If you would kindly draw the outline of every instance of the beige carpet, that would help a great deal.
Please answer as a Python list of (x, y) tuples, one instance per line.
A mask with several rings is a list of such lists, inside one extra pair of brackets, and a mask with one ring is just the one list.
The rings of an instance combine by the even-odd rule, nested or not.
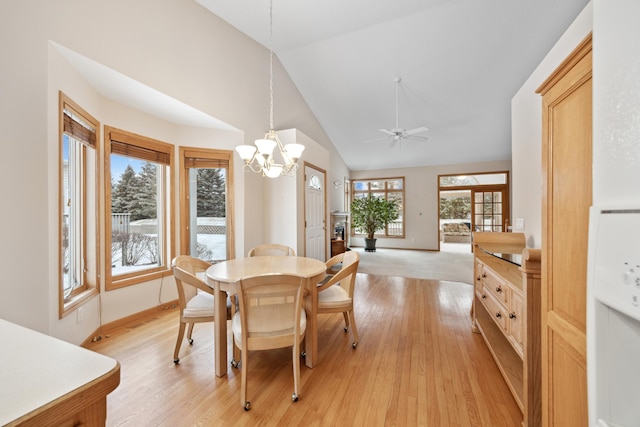
[(356, 248), (351, 249), (360, 253), (361, 259), (357, 272), (376, 275), (399, 276), (403, 277), (452, 281), (473, 284), (473, 254), (469, 253), (441, 252), (377, 248), (376, 252), (365, 252), (363, 248)]

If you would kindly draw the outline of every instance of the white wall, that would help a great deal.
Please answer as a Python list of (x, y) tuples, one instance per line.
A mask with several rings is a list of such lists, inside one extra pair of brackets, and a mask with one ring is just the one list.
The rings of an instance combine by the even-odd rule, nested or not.
[(636, 0), (595, 0), (594, 5), (594, 167), (594, 205), (611, 206), (640, 207), (640, 51), (637, 44), (640, 39), (640, 27), (637, 22), (640, 15), (640, 3)]
[[(300, 255), (305, 255), (305, 228), (304, 224), (305, 206), (305, 187), (304, 164), (308, 163), (326, 171), (330, 170), (330, 152), (325, 148), (297, 129), (289, 129), (277, 131), (283, 145), (291, 143), (299, 143), (304, 145), (305, 149), (299, 162), (299, 171), (295, 177), (283, 177), (267, 181), (266, 192), (267, 199), (266, 203), (267, 207), (265, 214), (265, 240), (259, 243), (280, 243), (291, 247)], [(325, 213), (328, 222), (329, 206), (325, 206)]]
[(592, 3), (589, 3), (549, 52), (516, 94), (512, 100), (512, 164), (513, 168), (512, 183), (512, 224), (519, 218), (524, 219), (527, 247), (541, 247), (542, 225), (541, 191), (542, 179), (542, 97), (534, 92), (591, 31), (593, 18)]
[[(449, 174), (469, 174), (494, 171), (511, 171), (511, 160), (485, 162), (397, 169), (391, 169), (368, 171), (353, 171), (351, 175), (352, 180), (376, 178), (405, 177), (405, 238), (378, 238), (375, 246), (383, 248), (396, 248), (434, 250), (438, 250), (439, 246), (438, 199), (438, 175)], [(364, 246), (364, 237), (352, 237), (351, 246)]]
[[(173, 283), (148, 283), (102, 294), (102, 314), (97, 297), (85, 305), (85, 320), (78, 324), (73, 315), (59, 321), (57, 317), (57, 213), (57, 91), (63, 86), (72, 98), (103, 122), (178, 145), (191, 138), (190, 143), (215, 148), (230, 148), (242, 139), (250, 144), (268, 130), (269, 105), (268, 76), (268, 51), (191, 0), (164, 2), (160, 8), (153, 0), (94, 2), (79, 0), (40, 1), (6, 2), (0, 15), (0, 54), (4, 60), (0, 72), (0, 110), (3, 154), (0, 158), (1, 197), (6, 206), (0, 211), (0, 257), (8, 267), (0, 280), (0, 317), (75, 343), (85, 340), (99, 323), (137, 312), (155, 305), (165, 297)], [(50, 47), (50, 40), (240, 129), (242, 136), (232, 137), (187, 129), (154, 119), (116, 103), (102, 99), (90, 90)], [(277, 76), (275, 128), (297, 128), (328, 149), (339, 174), (344, 174), (344, 163), (295, 87), (276, 59), (273, 68)], [(254, 236), (264, 236), (263, 224), (252, 219), (263, 213), (265, 180), (252, 174), (243, 174), (240, 162), (236, 155), (236, 255), (244, 253)]]

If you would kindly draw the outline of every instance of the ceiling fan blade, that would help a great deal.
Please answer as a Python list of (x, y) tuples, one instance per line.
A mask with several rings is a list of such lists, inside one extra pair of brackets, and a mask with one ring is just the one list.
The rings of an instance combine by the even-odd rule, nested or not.
[(392, 130), (384, 129), (379, 129), (379, 131), (380, 131), (387, 134), (393, 136), (397, 134), (391, 131)]
[(390, 139), (389, 138), (388, 136), (384, 136), (384, 137), (377, 138), (369, 140), (363, 141), (366, 143), (376, 142), (378, 141)]
[(424, 126), (421, 127), (408, 130), (404, 132), (408, 135), (412, 135), (428, 131), (428, 128)]

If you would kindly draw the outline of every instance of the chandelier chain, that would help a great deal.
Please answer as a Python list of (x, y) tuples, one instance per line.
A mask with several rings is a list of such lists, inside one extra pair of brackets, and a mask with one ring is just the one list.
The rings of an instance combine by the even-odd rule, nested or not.
[[(274, 128), (274, 122), (273, 118), (274, 110), (273, 81), (273, 0), (269, 0), (270, 11), (269, 12), (269, 84), (270, 106), (269, 130), (263, 138), (255, 141), (255, 146), (243, 145), (237, 146), (236, 150), (244, 162), (243, 170), (247, 171), (251, 171), (255, 173), (260, 173), (264, 176), (272, 178), (282, 175), (294, 176), (299, 168), (298, 161), (305, 148), (302, 144), (294, 142), (284, 146)], [(281, 162), (276, 162), (273, 155), (275, 147), (281, 158)]]
[(269, 85), (270, 92), (270, 125), (269, 130), (274, 129), (273, 110), (274, 112), (273, 89), (273, 0), (270, 0), (270, 27), (269, 50), (269, 54), (270, 56), (269, 60), (269, 64), (270, 86)]

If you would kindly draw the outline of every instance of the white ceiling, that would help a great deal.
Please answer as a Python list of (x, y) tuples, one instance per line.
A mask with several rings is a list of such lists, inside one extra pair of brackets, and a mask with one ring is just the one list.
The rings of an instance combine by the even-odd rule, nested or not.
[[(273, 0), (273, 49), (329, 137), (351, 170), (359, 170), (500, 160), (511, 158), (511, 131), (510, 102), (515, 93), (569, 25), (586, 5), (587, 0)], [(265, 46), (269, 47), (269, 0), (194, 0)], [(395, 77), (402, 78), (399, 88), (399, 124), (401, 128), (428, 127), (428, 141), (406, 141), (392, 147), (389, 141), (364, 142), (384, 135), (378, 129), (395, 127)], [(277, 107), (273, 118), (278, 129)], [(279, 94), (274, 86), (274, 99)]]

